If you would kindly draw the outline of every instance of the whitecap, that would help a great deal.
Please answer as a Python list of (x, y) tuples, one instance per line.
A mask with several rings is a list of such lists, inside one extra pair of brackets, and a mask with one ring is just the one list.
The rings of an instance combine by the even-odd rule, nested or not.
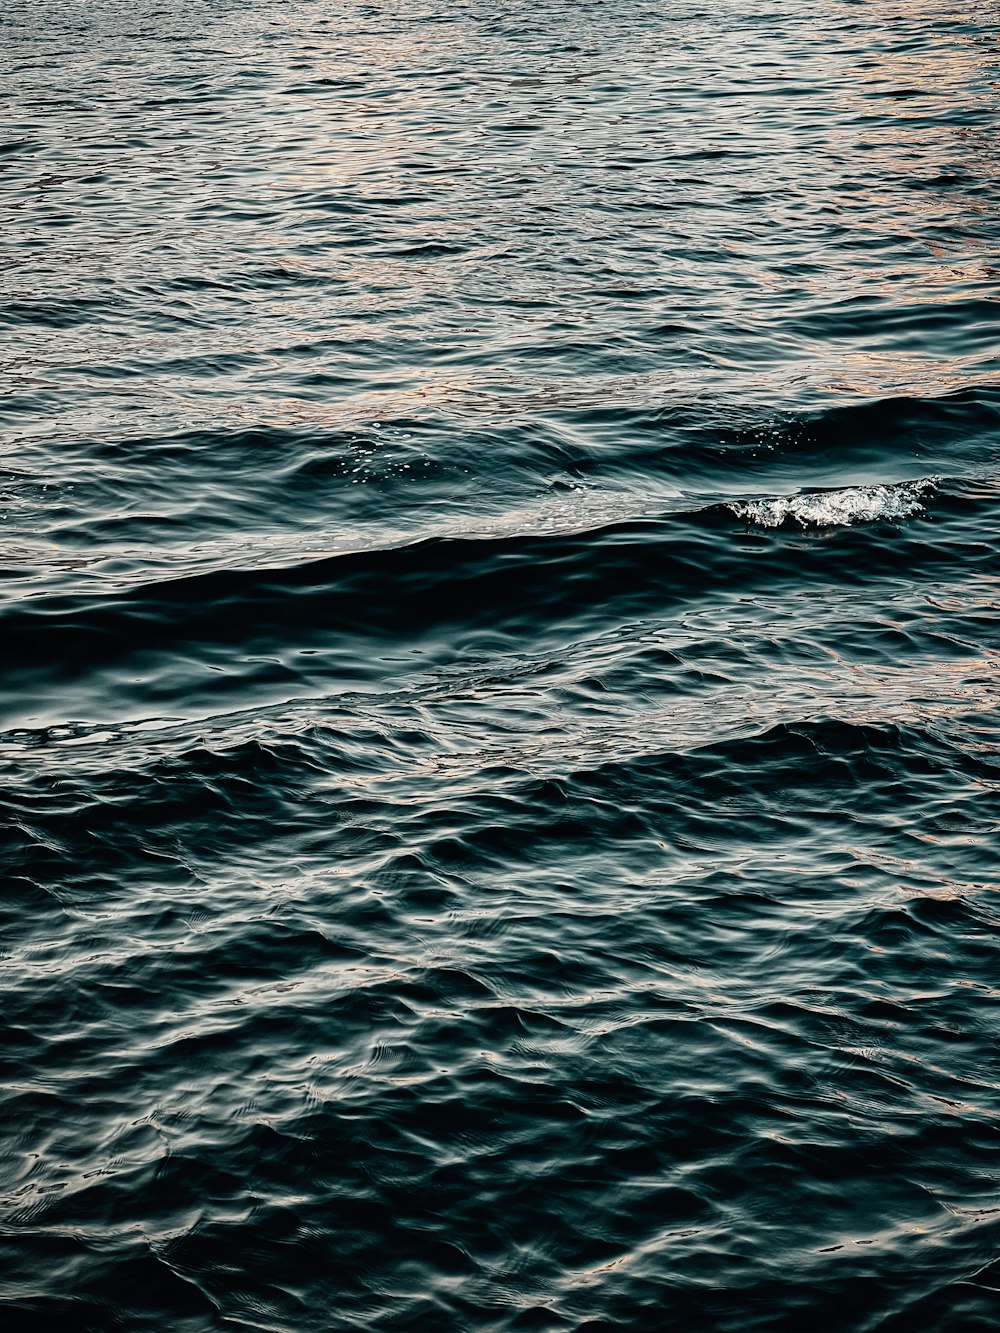
[(764, 527), (779, 527), (787, 523), (794, 523), (804, 527), (832, 527), (904, 519), (923, 512), (925, 499), (937, 488), (937, 478), (926, 478), (919, 481), (861, 486), (821, 492), (808, 492), (776, 498), (728, 503), (727, 507), (739, 518)]

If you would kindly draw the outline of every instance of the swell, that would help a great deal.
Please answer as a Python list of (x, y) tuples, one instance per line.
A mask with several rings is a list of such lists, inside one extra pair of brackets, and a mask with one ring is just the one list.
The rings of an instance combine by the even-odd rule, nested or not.
[(908, 524), (836, 529), (820, 544), (743, 531), (726, 504), (662, 519), (624, 521), (573, 536), (433, 539), (269, 569), (217, 571), (145, 584), (123, 593), (92, 596), (42, 596), (5, 605), (0, 618), (14, 665), (53, 663), (70, 633), (75, 659), (93, 661), (125, 651), (200, 643), (255, 644), (297, 632), (309, 638), (326, 634), (370, 634), (391, 639), (452, 627), (533, 633), (546, 623), (591, 620), (613, 607), (616, 616), (666, 610), (699, 597), (776, 592), (785, 580), (809, 585), (868, 584), (914, 573), (940, 577), (957, 568), (968, 578), (987, 568), (992, 552), (978, 535), (993, 507), (993, 497), (944, 488), (934, 501), (934, 528), (914, 519)]
[[(756, 504), (797, 493), (862, 485), (893, 487), (939, 474), (952, 479), (948, 490), (991, 484), (1000, 411), (995, 391), (984, 385), (938, 399), (908, 398), (780, 414), (716, 398), (703, 403), (652, 404), (652, 385), (636, 406), (559, 391), (511, 416), (509, 405), (487, 398), (491, 419), (470, 421), (471, 403), (417, 417), (397, 413), (380, 422), (362, 420), (334, 429), (283, 428), (278, 423), (172, 433), (79, 437), (56, 430), (48, 440), (20, 439), (3, 474), (1, 553), (10, 600), (50, 590), (112, 593), (195, 573), (300, 565), (331, 555), (439, 539), (460, 540), (602, 529), (615, 521), (653, 517), (702, 525), (704, 511), (719, 503)], [(949, 504), (946, 496), (933, 499), (932, 513)]]

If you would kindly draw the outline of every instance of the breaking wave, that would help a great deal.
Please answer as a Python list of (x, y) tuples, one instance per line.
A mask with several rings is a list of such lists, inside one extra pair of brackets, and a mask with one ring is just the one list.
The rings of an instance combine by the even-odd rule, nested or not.
[(753, 524), (769, 528), (791, 525), (802, 527), (835, 527), (905, 519), (924, 512), (924, 501), (937, 490), (938, 478), (928, 478), (917, 481), (888, 485), (882, 484), (852, 487), (828, 491), (806, 492), (797, 495), (731, 503), (727, 506), (736, 516)]

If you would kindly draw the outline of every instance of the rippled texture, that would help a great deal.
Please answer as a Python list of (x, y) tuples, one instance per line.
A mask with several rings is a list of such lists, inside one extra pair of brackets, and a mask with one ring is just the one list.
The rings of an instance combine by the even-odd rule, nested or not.
[(1000, 29), (993, 4), (587, 3), (188, 3), (0, 3), (0, 351), (4, 374), (0, 569), (4, 1079), (0, 1125), (0, 1297), (11, 1329), (329, 1330), (994, 1330), (1000, 1321), (997, 950), (1000, 459)]

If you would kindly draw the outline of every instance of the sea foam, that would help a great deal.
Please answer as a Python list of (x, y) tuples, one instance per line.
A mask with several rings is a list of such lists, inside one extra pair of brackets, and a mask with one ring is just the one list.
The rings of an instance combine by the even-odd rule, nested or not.
[(834, 527), (908, 518), (924, 511), (924, 500), (936, 489), (937, 479), (927, 478), (918, 481), (887, 485), (879, 484), (750, 501), (731, 502), (728, 507), (736, 516), (756, 525), (773, 528), (788, 524), (796, 524), (803, 527)]

